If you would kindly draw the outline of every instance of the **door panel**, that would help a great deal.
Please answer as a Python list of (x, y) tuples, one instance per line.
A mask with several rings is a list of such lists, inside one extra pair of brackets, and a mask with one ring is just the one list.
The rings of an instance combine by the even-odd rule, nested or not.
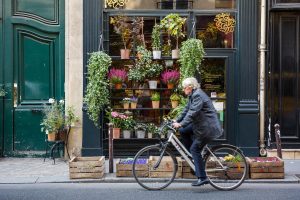
[(19, 151), (25, 152), (32, 151), (43, 151), (45, 146), (45, 133), (41, 132), (40, 124), (43, 116), (42, 113), (45, 103), (47, 103), (49, 98), (64, 99), (64, 0), (48, 0), (44, 1), (36, 0), (13, 0), (4, 2), (5, 10), (5, 37), (5, 48), (12, 50), (5, 57), (5, 70), (6, 77), (12, 77), (7, 82), (12, 86), (9, 94), (13, 103), (10, 104), (13, 117), (8, 114), (5, 116), (5, 120), (13, 125), (9, 131), (5, 131), (7, 140), (5, 146), (6, 155), (12, 153), (17, 156)]
[(280, 12), (276, 13), (273, 13), (273, 35), (271, 47), (272, 50), (271, 59), (270, 91), (269, 108), (271, 113), (272, 123), (272, 128), (275, 123), (279, 123), (281, 127), (281, 134), (283, 146), (287, 148), (289, 147), (293, 148), (300, 144), (299, 129), (299, 85), (300, 77), (299, 72), (300, 68), (299, 63), (299, 49), (300, 51), (299, 36), (300, 14), (294, 13), (287, 13)]

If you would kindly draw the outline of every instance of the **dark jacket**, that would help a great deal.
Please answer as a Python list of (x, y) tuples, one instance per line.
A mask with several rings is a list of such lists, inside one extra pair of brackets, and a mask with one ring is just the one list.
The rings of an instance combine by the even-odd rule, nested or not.
[(194, 89), (189, 97), (189, 101), (181, 114), (176, 121), (181, 124), (182, 128), (192, 123), (193, 127), (193, 133), (196, 138), (201, 140), (206, 139), (215, 139), (221, 136), (223, 132), (218, 118), (217, 113), (209, 97), (200, 89)]

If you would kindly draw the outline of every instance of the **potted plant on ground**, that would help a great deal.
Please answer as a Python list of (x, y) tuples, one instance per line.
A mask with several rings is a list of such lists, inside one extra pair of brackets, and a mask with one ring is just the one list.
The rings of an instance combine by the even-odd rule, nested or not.
[(163, 66), (156, 62), (152, 62), (150, 66), (151, 67), (146, 70), (147, 74), (146, 77), (148, 77), (149, 81), (148, 80), (149, 84), (149, 88), (152, 89), (156, 89), (157, 87), (157, 82), (158, 82), (157, 80), (160, 74), (163, 69)]
[(148, 139), (149, 138), (153, 138), (153, 136), (157, 135), (159, 131), (159, 128), (153, 123), (149, 123), (147, 126)]
[(121, 36), (122, 41), (124, 46), (124, 49), (121, 49), (121, 59), (129, 59), (130, 57), (130, 47), (132, 31), (131, 26), (130, 18), (126, 16), (121, 15), (119, 16), (111, 17), (110, 22), (114, 27), (114, 31)]
[(176, 38), (176, 49), (172, 50), (172, 57), (173, 59), (177, 59), (179, 56), (179, 38), (185, 36), (183, 32), (183, 27), (186, 21), (186, 18), (183, 18), (178, 15), (180, 14), (171, 13), (169, 14), (161, 20), (160, 24), (162, 28), (163, 28), (167, 31), (168, 35), (170, 35)]
[(143, 123), (137, 123), (134, 128), (135, 129), (136, 137), (139, 138), (145, 138), (146, 129), (146, 125)]
[(127, 139), (131, 137), (131, 130), (133, 130), (135, 123), (134, 119), (132, 117), (126, 116), (122, 121), (121, 126), (122, 132), (123, 130), (123, 138), (126, 138)]
[(160, 98), (160, 93), (156, 92), (153, 92), (151, 96), (152, 104), (152, 108), (159, 108)]
[(86, 93), (83, 101), (87, 104), (87, 113), (89, 117), (94, 123), (97, 126), (99, 126), (98, 122), (100, 114), (104, 107), (109, 104), (109, 93), (107, 75), (109, 66), (111, 65), (111, 59), (105, 52), (99, 51), (101, 52), (96, 52), (92, 53), (90, 57), (88, 62), (87, 73), (87, 80), (88, 84), (86, 89)]
[(129, 109), (130, 101), (131, 103), (131, 98), (125, 97), (127, 98), (123, 98), (122, 101), (124, 110), (125, 109)]
[(127, 72), (123, 69), (119, 69), (114, 68), (110, 69), (108, 74), (108, 78), (112, 84), (114, 84), (116, 89), (121, 89), (122, 87), (122, 83), (125, 82), (125, 81), (127, 77)]
[(161, 27), (157, 24), (155, 24), (152, 30), (152, 33), (151, 37), (152, 41), (153, 59), (161, 59), (161, 52), (160, 48), (161, 50), (160, 35), (160, 29)]
[(172, 108), (176, 108), (178, 105), (181, 98), (179, 94), (175, 93), (173, 93), (170, 97)]
[(181, 67), (180, 68), (180, 82), (186, 78), (195, 76), (196, 72), (199, 72), (201, 63), (205, 54), (205, 52), (203, 46), (202, 41), (198, 39), (188, 39), (182, 43), (182, 45), (180, 49), (180, 57), (179, 62)]
[(133, 96), (130, 101), (130, 105), (131, 109), (136, 109), (138, 100), (138, 97)]
[(163, 83), (167, 84), (167, 88), (169, 89), (173, 89), (175, 84), (177, 84), (180, 77), (180, 73), (176, 70), (167, 70), (162, 73), (161, 78)]

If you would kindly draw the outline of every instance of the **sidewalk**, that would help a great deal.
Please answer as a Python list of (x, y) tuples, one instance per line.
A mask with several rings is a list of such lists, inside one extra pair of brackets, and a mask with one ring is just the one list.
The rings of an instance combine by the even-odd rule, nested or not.
[[(118, 182), (136, 182), (132, 177), (125, 178), (121, 178), (117, 177), (115, 173), (112, 174), (108, 173), (108, 159), (106, 162), (106, 173), (104, 179), (69, 179), (69, 175), (68, 162), (56, 158), (56, 163), (54, 166), (52, 160), (48, 159), (43, 163), (43, 158), (0, 158), (0, 184), (24, 184), (47, 183), (67, 183), (90, 182), (99, 183), (104, 182), (109, 183)], [(284, 160), (285, 164), (285, 179), (249, 179), (244, 182), (251, 183), (300, 183), (300, 160)], [(177, 182), (192, 182), (192, 179), (176, 179)], [(115, 171), (115, 165), (114, 168)]]

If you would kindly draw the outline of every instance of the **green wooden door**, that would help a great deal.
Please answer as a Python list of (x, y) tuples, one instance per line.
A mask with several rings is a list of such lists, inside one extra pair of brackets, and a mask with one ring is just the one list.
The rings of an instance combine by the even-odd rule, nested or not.
[(43, 106), (47, 103), (49, 98), (64, 99), (64, 0), (14, 0), (4, 2), (5, 13), (4, 26), (4, 47), (6, 52), (5, 59), (5, 66), (6, 84), (10, 88), (7, 102), (5, 104), (5, 120), (11, 125), (5, 128), (4, 146), (6, 154), (16, 154), (33, 152), (44, 150), (45, 144), (45, 134), (41, 132), (40, 122), (41, 122)]
[[(4, 89), (3, 72), (3, 52), (1, 47), (3, 46), (3, 39), (2, 41), (3, 35), (3, 24), (2, 26), (3, 20), (3, 13), (1, 8), (0, 10), (0, 90), (3, 89)], [(3, 123), (4, 112), (3, 105), (4, 97), (1, 97), (0, 95), (0, 157), (2, 156), (3, 150), (3, 133), (4, 128)], [(2, 0), (0, 0), (0, 4), (2, 7)]]

